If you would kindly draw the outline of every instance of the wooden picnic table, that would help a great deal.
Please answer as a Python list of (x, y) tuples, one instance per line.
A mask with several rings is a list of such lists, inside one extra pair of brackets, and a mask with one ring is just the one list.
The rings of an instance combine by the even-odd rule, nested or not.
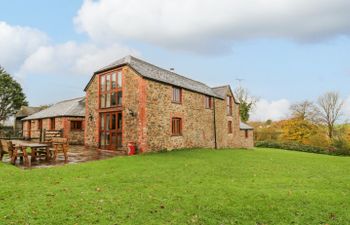
[(23, 142), (14, 142), (15, 145), (19, 147), (19, 149), (22, 149), (23, 155), (26, 156), (28, 155), (27, 149), (30, 148), (31, 150), (31, 161), (37, 160), (36, 159), (36, 155), (37, 157), (38, 150), (43, 149), (45, 149), (46, 156), (46, 160), (50, 161), (51, 157), (49, 146), (50, 147), (48, 144), (37, 143)]

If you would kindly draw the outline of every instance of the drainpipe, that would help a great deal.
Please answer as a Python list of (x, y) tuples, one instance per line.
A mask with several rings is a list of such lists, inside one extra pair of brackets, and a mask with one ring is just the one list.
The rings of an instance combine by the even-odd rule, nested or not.
[(215, 101), (215, 97), (213, 97), (213, 116), (214, 122), (213, 120), (214, 130), (214, 139), (215, 149), (217, 149), (217, 140), (216, 125), (216, 112)]

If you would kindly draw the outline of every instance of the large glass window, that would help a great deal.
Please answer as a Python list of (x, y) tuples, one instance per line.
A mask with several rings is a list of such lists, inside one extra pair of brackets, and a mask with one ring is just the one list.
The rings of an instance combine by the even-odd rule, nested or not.
[(118, 71), (117, 75), (118, 73), (117, 79), (118, 77), (118, 88), (121, 88), (122, 86), (122, 75), (121, 71)]
[(99, 95), (100, 101), (100, 108), (108, 108), (112, 107), (121, 106), (122, 104), (122, 73), (123, 72), (120, 71), (111, 73), (107, 74), (104, 74), (100, 75), (100, 97)]

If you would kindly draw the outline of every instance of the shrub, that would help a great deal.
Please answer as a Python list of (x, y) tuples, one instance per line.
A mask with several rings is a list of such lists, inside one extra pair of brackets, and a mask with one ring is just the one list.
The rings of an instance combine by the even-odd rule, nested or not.
[(338, 138), (333, 139), (332, 144), (332, 145), (334, 148), (332, 152), (333, 154), (340, 155), (350, 155), (350, 144), (344, 138), (340, 137)]
[(335, 146), (328, 148), (306, 145), (294, 142), (286, 142), (266, 141), (260, 141), (256, 143), (256, 147), (267, 148), (277, 148), (287, 150), (316, 153), (320, 154), (341, 155), (349, 155), (350, 153), (350, 148), (340, 148), (339, 144), (338, 147)]

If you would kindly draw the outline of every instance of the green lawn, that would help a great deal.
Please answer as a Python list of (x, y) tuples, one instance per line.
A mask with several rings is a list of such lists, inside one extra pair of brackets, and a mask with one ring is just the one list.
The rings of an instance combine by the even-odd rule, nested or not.
[(254, 150), (188, 150), (128, 157), (119, 157), (107, 160), (46, 169), (22, 170), (12, 166), (0, 163), (0, 224), (162, 224), (307, 224), (350, 224), (350, 157), (341, 157), (268, 149), (258, 149)]

